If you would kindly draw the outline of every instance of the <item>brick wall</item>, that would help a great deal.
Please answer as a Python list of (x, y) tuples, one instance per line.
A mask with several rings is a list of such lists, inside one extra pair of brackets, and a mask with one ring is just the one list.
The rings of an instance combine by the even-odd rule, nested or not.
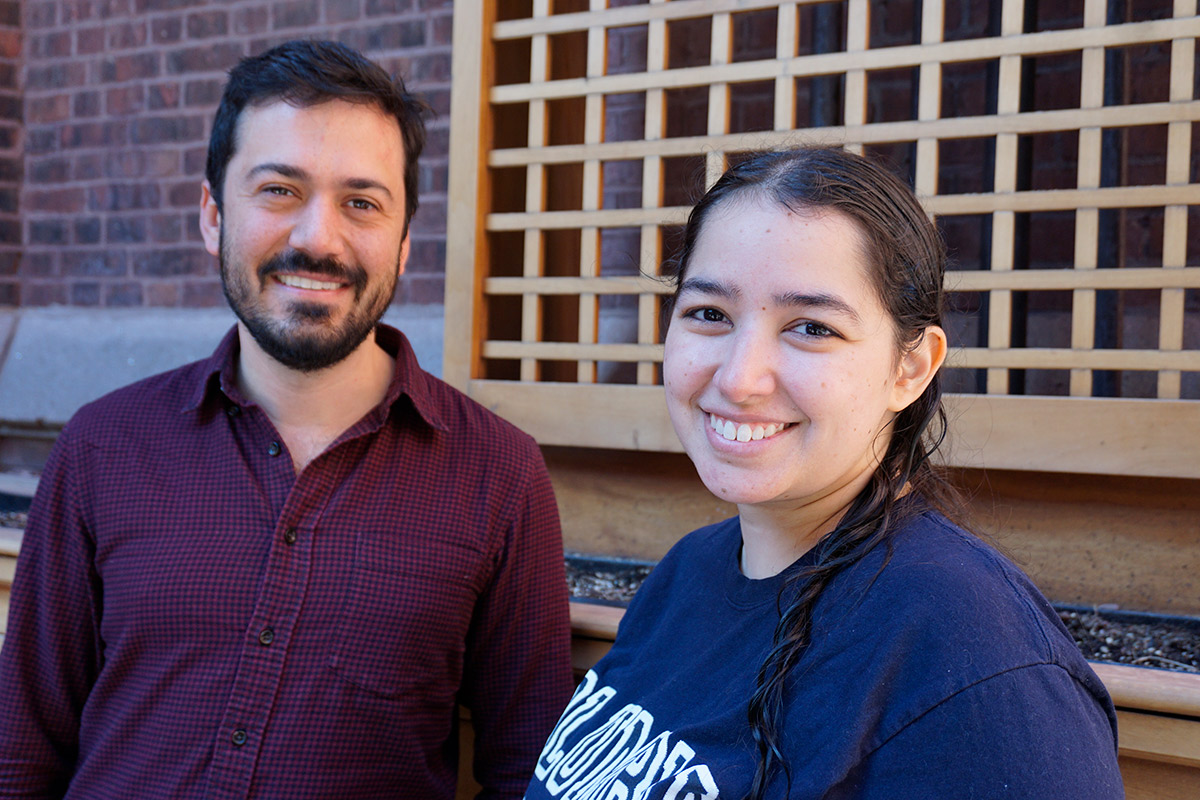
[[(223, 305), (215, 259), (206, 253), (198, 235), (197, 216), (207, 137), (226, 71), (240, 58), (292, 38), (331, 38), (360, 49), (427, 97), (438, 115), (429, 124), (429, 141), (420, 168), (421, 207), (412, 227), (413, 252), (396, 298), (399, 303), (441, 303), (443, 291), (452, 7), (450, 0), (292, 0), (228, 2), (217, 0), (28, 0), (24, 3), (25, 179), (20, 196), (25, 245), (15, 277), (6, 279), (5, 262), (0, 259), (0, 304), (42, 305), (207, 307)], [(0, 225), (12, 219), (4, 196), (9, 176), (0, 170), (0, 216)], [(7, 13), (0, 16), (0, 37), (9, 33)], [(0, 139), (0, 160), (6, 154), (7, 139)], [(11, 58), (5, 38), (0, 59)], [(6, 88), (0, 73), (0, 99)]]
[(20, 258), (21, 228), (19, 217), (19, 195), (21, 172), (20, 148), (22, 140), (19, 80), (21, 48), (20, 2), (0, 2), (0, 307), (15, 305), (19, 302), (18, 280), (16, 276)]

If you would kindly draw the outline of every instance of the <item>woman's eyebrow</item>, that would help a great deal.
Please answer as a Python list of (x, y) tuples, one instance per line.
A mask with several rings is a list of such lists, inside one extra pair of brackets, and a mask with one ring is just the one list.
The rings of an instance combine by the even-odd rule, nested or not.
[(787, 293), (774, 295), (773, 299), (776, 304), (782, 306), (812, 308), (826, 309), (850, 318), (855, 323), (861, 322), (861, 317), (853, 307), (841, 299), (834, 295), (822, 293), (811, 294), (800, 292), (789, 292)]
[(680, 286), (679, 293), (692, 292), (716, 296), (731, 300), (735, 300), (741, 296), (741, 291), (736, 287), (728, 283), (702, 278), (686, 278)]

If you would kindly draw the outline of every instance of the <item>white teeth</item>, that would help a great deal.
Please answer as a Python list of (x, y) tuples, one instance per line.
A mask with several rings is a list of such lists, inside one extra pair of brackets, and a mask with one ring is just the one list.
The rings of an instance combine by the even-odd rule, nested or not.
[(330, 291), (340, 288), (342, 284), (335, 282), (318, 281), (299, 276), (286, 274), (277, 274), (276, 277), (279, 282), (289, 287), (311, 290)]
[(757, 441), (771, 437), (788, 427), (788, 423), (783, 423), (752, 426), (746, 423), (737, 424), (710, 413), (710, 424), (713, 429), (726, 440), (742, 442)]

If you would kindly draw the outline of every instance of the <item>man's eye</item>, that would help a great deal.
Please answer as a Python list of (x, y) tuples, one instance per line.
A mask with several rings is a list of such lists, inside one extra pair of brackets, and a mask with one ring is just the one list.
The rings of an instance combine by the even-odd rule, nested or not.
[(351, 208), (352, 207), (359, 210), (372, 210), (378, 208), (375, 204), (369, 201), (362, 199), (355, 199), (350, 201)]

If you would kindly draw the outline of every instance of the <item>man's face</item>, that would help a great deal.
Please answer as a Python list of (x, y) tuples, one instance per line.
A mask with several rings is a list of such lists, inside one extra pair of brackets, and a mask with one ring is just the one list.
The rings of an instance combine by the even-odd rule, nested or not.
[(309, 107), (295, 107), (281, 101), (244, 109), (238, 121), (236, 151), (226, 169), (222, 209), (218, 209), (207, 182), (204, 186), (200, 224), (208, 252), (219, 255), (224, 292), (244, 327), (267, 354), (289, 368), (310, 372), (339, 363), (364, 341), (388, 307), (409, 252), (405, 234), (404, 149), (398, 122), (372, 105), (333, 100)]

